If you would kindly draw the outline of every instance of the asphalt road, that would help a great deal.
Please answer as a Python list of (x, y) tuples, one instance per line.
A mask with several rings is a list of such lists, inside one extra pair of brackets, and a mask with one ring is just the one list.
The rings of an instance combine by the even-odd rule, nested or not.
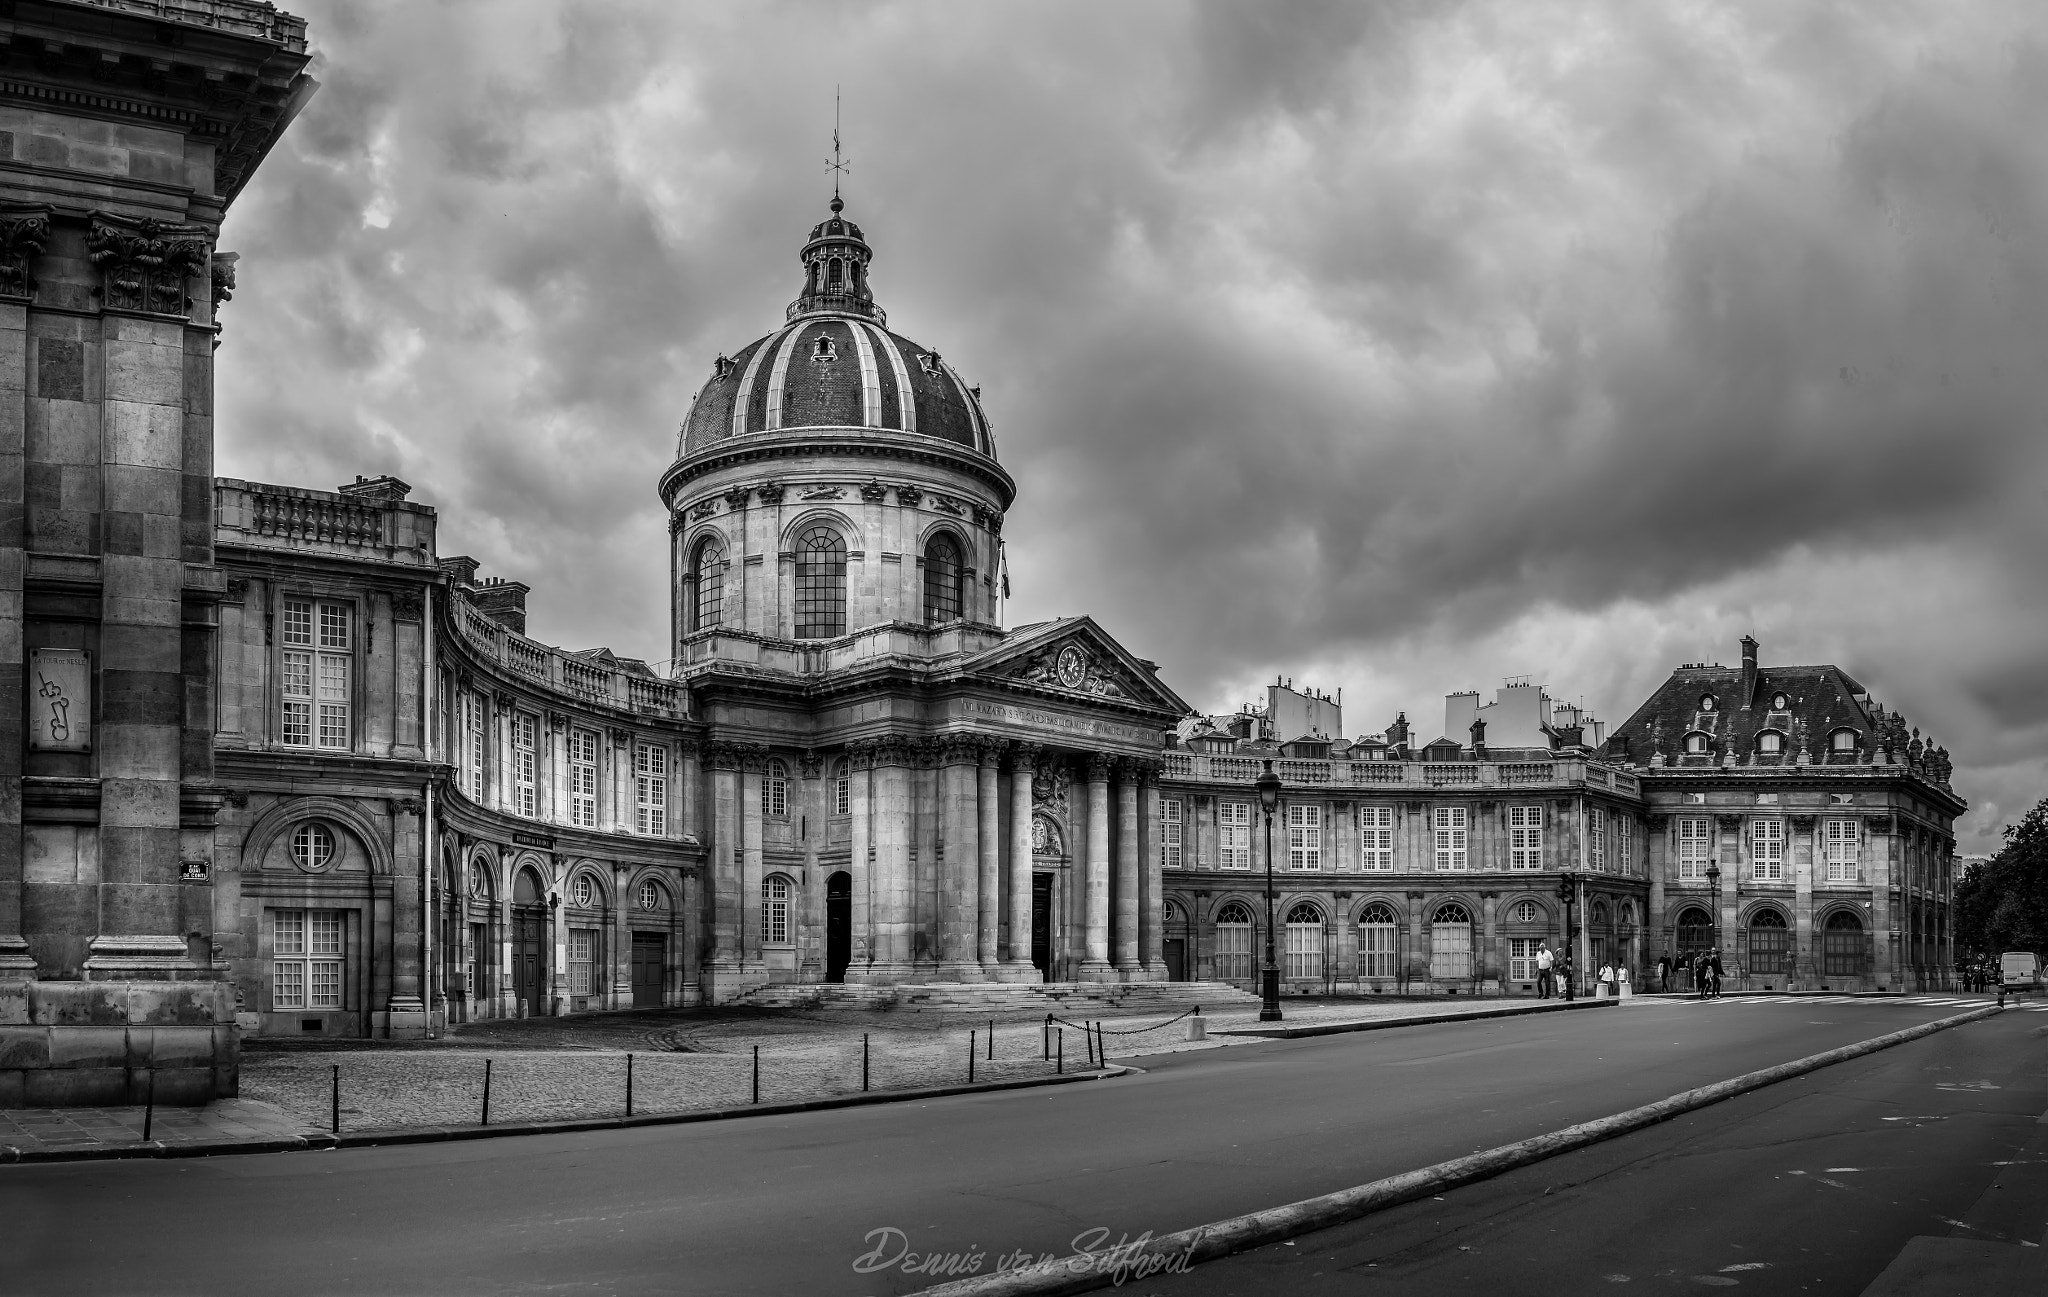
[(1991, 1273), (1911, 1291), (1984, 1297), (2048, 1294), (2048, 1015), (2008, 1013), (1997, 1020), (1962, 1027), (1766, 1088), (1632, 1135), (1420, 1202), (1143, 1285), (1164, 1297), (1283, 1293), (1315, 1295), (1556, 1294), (1697, 1292), (1728, 1287), (1752, 1294), (1860, 1294), (1916, 1236), (1992, 1243), (2031, 1270), (2025, 1275)]
[(946, 1276), (901, 1265), (857, 1274), (855, 1259), (900, 1244), (919, 1254), (978, 1256), (1061, 1253), (1097, 1229), (1102, 1241), (1177, 1229), (1351, 1185), (1621, 1110), (1699, 1085), (1961, 1011), (1936, 1004), (1669, 1003), (1268, 1043), (1138, 1061), (1146, 1074), (1079, 1085), (707, 1124), (369, 1150), (0, 1168), (0, 1290), (32, 1293), (457, 1292), (892, 1293), (913, 1291)]

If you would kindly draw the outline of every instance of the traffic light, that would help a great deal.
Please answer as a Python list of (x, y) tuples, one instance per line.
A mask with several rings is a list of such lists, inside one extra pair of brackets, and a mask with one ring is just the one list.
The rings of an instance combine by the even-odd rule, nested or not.
[(1573, 881), (1567, 877), (1561, 877), (1558, 884), (1557, 893), (1559, 900), (1568, 904), (1573, 900)]

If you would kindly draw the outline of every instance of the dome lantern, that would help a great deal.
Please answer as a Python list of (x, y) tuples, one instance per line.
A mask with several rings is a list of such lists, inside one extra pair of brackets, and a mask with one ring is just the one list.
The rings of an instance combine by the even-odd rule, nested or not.
[(807, 276), (800, 296), (787, 307), (786, 321), (817, 313), (852, 314), (886, 324), (886, 314), (873, 300), (866, 273), (873, 254), (858, 225), (842, 216), (844, 203), (836, 193), (830, 202), (831, 216), (814, 227), (799, 255)]

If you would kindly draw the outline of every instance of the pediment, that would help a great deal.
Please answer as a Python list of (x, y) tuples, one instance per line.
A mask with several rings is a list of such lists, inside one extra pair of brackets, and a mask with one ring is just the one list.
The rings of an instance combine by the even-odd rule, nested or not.
[(1024, 630), (966, 663), (967, 675), (1084, 699), (1097, 699), (1181, 716), (1188, 713), (1188, 706), (1167, 688), (1150, 668), (1112, 639), (1088, 617), (1063, 620)]

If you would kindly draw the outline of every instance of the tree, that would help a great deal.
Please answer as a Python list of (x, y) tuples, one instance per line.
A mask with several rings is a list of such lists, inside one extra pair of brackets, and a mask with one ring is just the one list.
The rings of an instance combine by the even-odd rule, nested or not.
[(2019, 823), (2004, 827), (2005, 846), (1986, 863), (1968, 871), (1958, 881), (1955, 894), (1955, 932), (1958, 949), (1980, 955), (1993, 955), (2008, 950), (2048, 951), (2048, 798), (2042, 799)]

